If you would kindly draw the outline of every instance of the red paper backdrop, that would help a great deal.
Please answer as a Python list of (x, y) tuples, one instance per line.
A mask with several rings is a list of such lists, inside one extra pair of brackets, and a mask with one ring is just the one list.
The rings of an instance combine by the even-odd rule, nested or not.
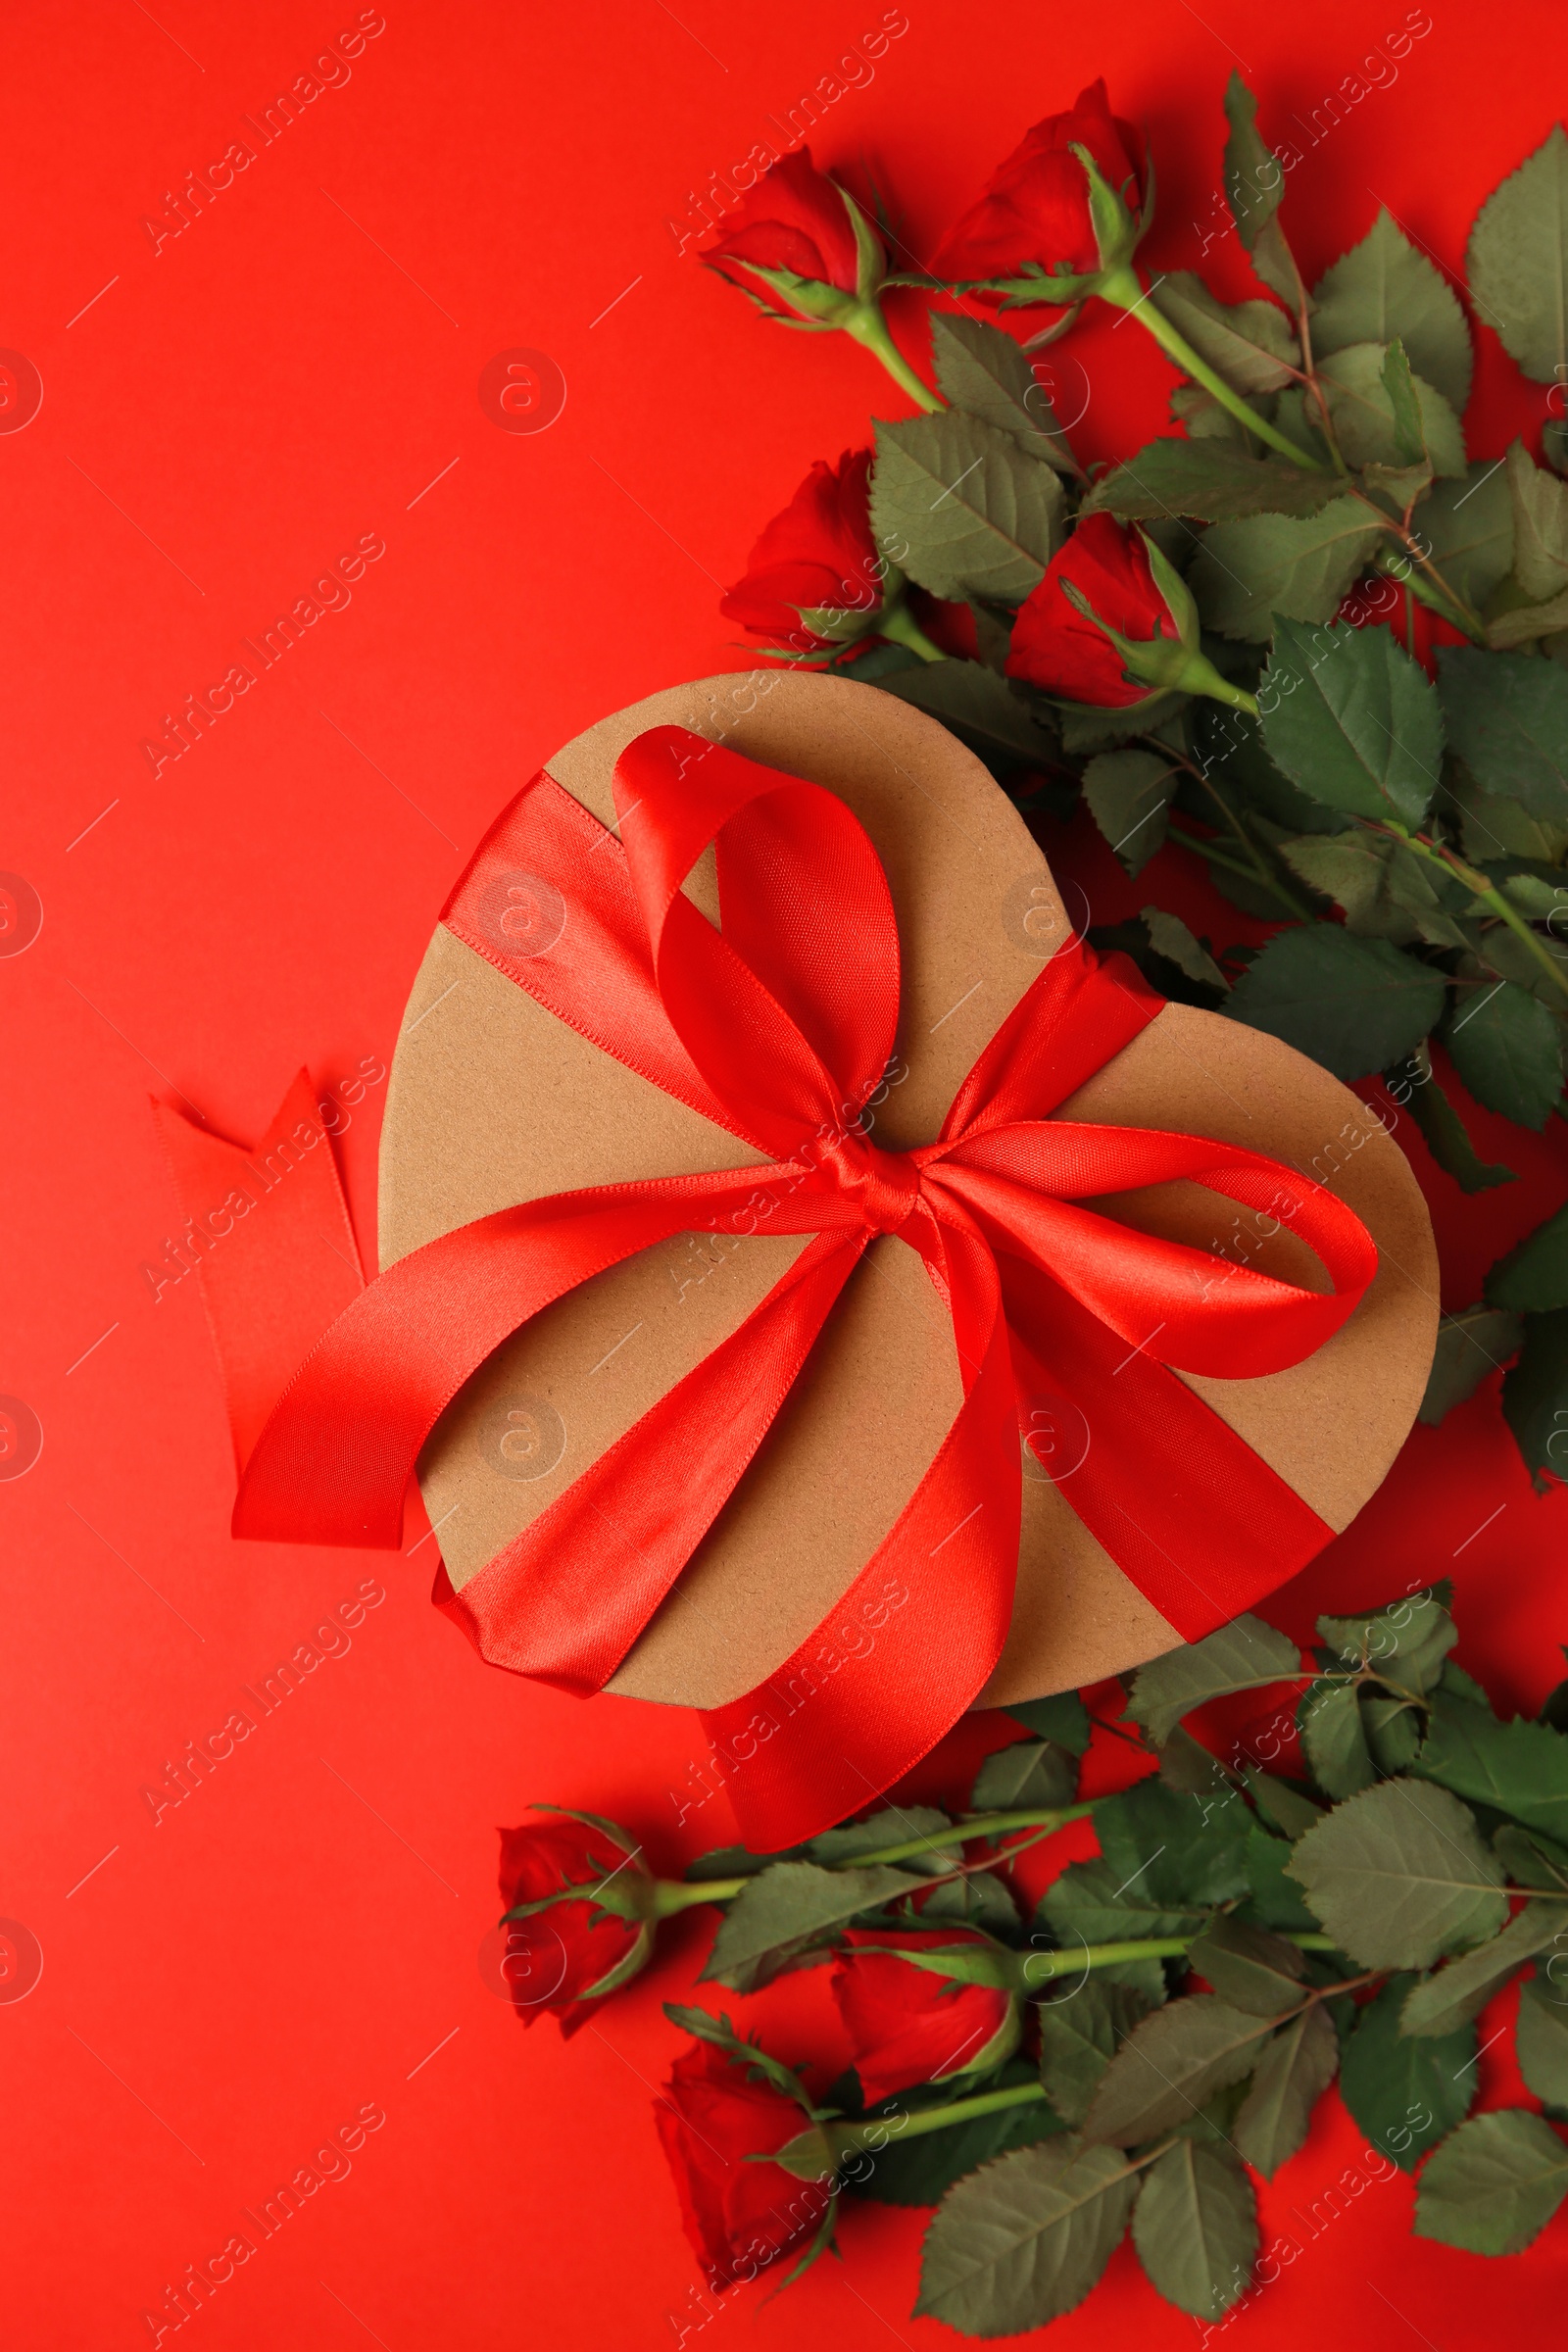
[[(519, 2029), (477, 1960), (494, 1906), (495, 1826), (551, 1797), (628, 1818), (665, 1867), (729, 1833), (722, 1796), (676, 1825), (702, 1746), (693, 1717), (622, 1701), (582, 1706), (483, 1669), (426, 1602), (434, 1560), (232, 1546), (230, 1446), (194, 1285), (153, 1292), (140, 1271), (173, 1228), (148, 1091), (251, 1141), (303, 1058), (323, 1088), (385, 1061), (437, 906), (474, 838), (542, 757), (611, 707), (739, 661), (714, 599), (810, 461), (864, 438), (868, 407), (901, 412), (870, 360), (841, 339), (782, 337), (676, 247), (694, 196), (774, 127), (883, 11), (634, 0), (559, 10), (393, 0), (350, 69), (274, 130), (264, 112), (358, 16), (352, 5), (30, 1), (4, 22), (6, 271), (0, 341), (25, 358), (0, 410), (7, 770), (0, 860), (41, 896), (42, 934), (0, 969), (6, 1149), (1, 1385), (39, 1416), (42, 1457), (1, 1493), (7, 1639), (4, 1912), (38, 1939), (42, 1980), (0, 2013), (9, 2343), (24, 2348), (149, 2342), (143, 2314), (364, 2107), (386, 2122), (189, 2324), (220, 2347), (651, 2346), (733, 2334), (760, 2344), (953, 2341), (909, 2312), (921, 2216), (857, 2206), (831, 2261), (783, 2301), (706, 2302), (656, 2146), (649, 2098), (678, 2040), (658, 2004), (684, 1986), (705, 1930), (684, 1922), (660, 1968), (574, 2040)], [(1451, 267), (1480, 199), (1549, 128), (1561, 24), (1544, 0), (1495, 11), (1433, 0), (1429, 29), (1337, 122), (1313, 112), (1404, 14), (1323, 0), (1308, 15), (1213, 0), (1090, 14), (909, 0), (907, 27), (825, 108), (816, 158), (890, 187), (916, 254), (1027, 124), (1104, 70), (1120, 111), (1149, 122), (1161, 172), (1154, 262), (1189, 267), (1217, 219), (1222, 81), (1243, 62), (1275, 136), (1298, 140), (1288, 218), (1313, 271), (1363, 231), (1382, 198)], [(1446, 1572), (1459, 1583), (1465, 1662), (1524, 1705), (1555, 1679), (1562, 1497), (1533, 1498), (1489, 1392), (1412, 1445), (1361, 1523), (1279, 1605), (1283, 1623)], [(1568, 2232), (1505, 2266), (1410, 2240), (1407, 2182), (1371, 2186), (1331, 2224), (1313, 2202), (1360, 2144), (1334, 2099), (1263, 2203), (1302, 2253), (1233, 2324), (1243, 2347), (1370, 2340), (1453, 2347), (1558, 2316)], [(1443, 1233), (1449, 1306), (1561, 1196), (1563, 1150), (1478, 1119), (1484, 1148), (1526, 1176), (1478, 1207), (1421, 1162)], [(142, 1790), (368, 1578), (387, 1598), (195, 1793), (155, 1822)], [(142, 742), (367, 536), (386, 553), (204, 739), (154, 773)], [(1168, 373), (1135, 330), (1101, 321), (1073, 345), (1088, 373), (1081, 447), (1098, 458), (1158, 429)], [(1061, 2345), (1191, 2340), (1123, 2253)], [(519, 348), (564, 371), (565, 410), (542, 434), (504, 430), (495, 385)], [(779, 2047), (831, 2054), (818, 1976), (751, 2004)], [(1490, 451), (1544, 413), (1482, 332), (1480, 408)], [(341, 1139), (354, 1218), (369, 1237), (381, 1087), (368, 1089)], [(239, 141), (256, 158), (174, 232), (171, 195)], [(1078, 861), (1101, 917), (1140, 902), (1091, 841)], [(1223, 939), (1246, 927), (1182, 874), (1158, 877)], [(1208, 257), (1239, 291), (1234, 238)]]

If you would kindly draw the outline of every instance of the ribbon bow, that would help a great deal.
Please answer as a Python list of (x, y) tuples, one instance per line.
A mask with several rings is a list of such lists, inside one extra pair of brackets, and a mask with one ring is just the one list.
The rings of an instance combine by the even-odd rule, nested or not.
[[(464, 1622), (487, 1659), (583, 1695), (604, 1688), (668, 1592), (755, 1456), (852, 1271), (874, 1237), (892, 1234), (918, 1253), (951, 1317), (964, 1398), (942, 1446), (894, 1526), (818, 1630), (759, 1689), (707, 1716), (749, 1843), (773, 1851), (857, 1811), (922, 1756), (975, 1699), (994, 1670), (1009, 1626), (1020, 1537), (1020, 1422), (1034, 1397), (1066, 1396), (1086, 1417), (1093, 1443), (1062, 1492), (1093, 1534), (1179, 1629), (1208, 1630), (1319, 1549), (1332, 1531), (1171, 1369), (1238, 1379), (1275, 1372), (1305, 1358), (1347, 1320), (1375, 1271), (1376, 1250), (1357, 1216), (1308, 1179), (1263, 1155), (1184, 1134), (1054, 1120), (1050, 1114), (1161, 1009), (1125, 957), (1101, 963), (1073, 943), (1048, 961), (963, 1081), (935, 1142), (901, 1152), (874, 1144), (866, 1105), (891, 1066), (901, 999), (898, 933), (884, 871), (862, 827), (833, 794), (664, 726), (628, 745), (613, 773), (619, 840), (543, 773), (524, 790), (478, 851), (443, 914), (449, 929), (599, 1047), (764, 1154), (769, 1165), (593, 1187), (500, 1210), (429, 1244), (381, 1273), (329, 1327), (271, 1414), (243, 1472), (233, 1532), (248, 1537), (395, 1547), (408, 1479), (434, 1422), (471, 1373), (528, 1319), (598, 1272), (692, 1229), (813, 1236), (752, 1315), (443, 1605)], [(1177, 1179), (1190, 1179), (1290, 1228), (1316, 1252), (1334, 1287), (1323, 1295), (1129, 1227), (1085, 1201)], [(714, 929), (680, 887), (710, 843), (715, 844), (723, 929)]]

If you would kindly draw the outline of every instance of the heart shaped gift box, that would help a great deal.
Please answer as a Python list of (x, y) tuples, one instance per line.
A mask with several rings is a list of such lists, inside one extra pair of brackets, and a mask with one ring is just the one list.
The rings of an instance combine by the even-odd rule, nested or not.
[(323, 1497), (351, 1456), (385, 1501), (413, 1456), (444, 1563), (436, 1595), (493, 1660), (562, 1685), (703, 1707), (750, 1843), (776, 1848), (866, 1805), (971, 1703), (1002, 1704), (1092, 1682), (1210, 1631), (1298, 1571), (1380, 1485), (1416, 1412), (1433, 1353), (1438, 1288), (1429, 1217), (1405, 1158), (1358, 1098), (1289, 1046), (1224, 1017), (1153, 997), (1125, 958), (1088, 955), (1037, 844), (982, 765), (936, 721), (871, 686), (796, 671), (674, 688), (604, 720), (564, 749), (498, 821), (452, 897), (416, 980), (391, 1075), (380, 1168), (380, 1278), (327, 1335), (267, 1430), (242, 1489), (236, 1531), (365, 1542), (372, 1519)]

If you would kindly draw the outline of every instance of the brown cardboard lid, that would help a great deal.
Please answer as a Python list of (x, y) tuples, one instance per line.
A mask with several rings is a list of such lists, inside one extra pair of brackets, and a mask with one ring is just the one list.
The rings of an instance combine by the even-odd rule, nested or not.
[[(865, 827), (887, 872), (901, 934), (903, 984), (899, 1048), (908, 1073), (877, 1107), (876, 1141), (893, 1149), (933, 1140), (961, 1079), (1049, 956), (1089, 919), (1080, 892), (1070, 919), (1040, 848), (984, 766), (938, 722), (877, 688), (799, 670), (674, 687), (598, 723), (546, 762), (547, 772), (607, 825), (614, 822), (612, 771), (623, 745), (651, 726), (677, 724), (839, 794)], [(961, 1397), (949, 1321), (913, 1250), (887, 1236), (872, 1243), (757, 1460), (608, 1688), (645, 1698), (711, 1707), (742, 1695), (782, 1662), (827, 1613), (893, 1524), (941, 1444)], [(1285, 1044), (1225, 1017), (1172, 1003), (1056, 1115), (1199, 1133), (1266, 1152), (1313, 1175), (1358, 1211), (1379, 1246), (1380, 1269), (1355, 1313), (1327, 1345), (1293, 1370), (1243, 1382), (1182, 1376), (1336, 1531), (1345, 1528), (1384, 1478), (1415, 1416), (1431, 1362), (1439, 1311), (1435, 1249), (1425, 1203), (1403, 1154), (1356, 1096)], [(416, 974), (392, 1069), (380, 1159), (380, 1264), (502, 1206), (601, 1183), (760, 1163), (757, 1153), (571, 1030), (442, 926)], [(452, 1585), (461, 1587), (753, 1310), (806, 1240), (692, 1235), (638, 1255), (559, 1301), (499, 1350), (455, 1397), (420, 1455), (418, 1481)], [(1088, 1683), (1177, 1645), (1180, 1635), (1115, 1565), (1026, 1452), (1018, 1587), (1011, 1634), (984, 1699), (994, 1705)], [(1193, 1184), (1152, 1187), (1115, 1204), (1126, 1221), (1207, 1247), (1228, 1233), (1235, 1205)], [(1249, 1249), (1248, 1263), (1321, 1288), (1316, 1258), (1286, 1232)], [(711, 853), (687, 883), (689, 896), (718, 921)]]

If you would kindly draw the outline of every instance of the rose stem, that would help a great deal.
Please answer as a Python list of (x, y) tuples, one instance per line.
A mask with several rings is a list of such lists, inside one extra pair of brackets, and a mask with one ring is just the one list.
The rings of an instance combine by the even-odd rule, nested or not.
[(1103, 300), (1120, 306), (1125, 316), (1135, 316), (1177, 366), (1199, 383), (1251, 433), (1285, 457), (1313, 471), (1326, 471), (1320, 461), (1266, 421), (1207, 365), (1146, 294), (1130, 265), (1108, 272), (1096, 289)]
[[(1372, 568), (1398, 581), (1415, 597), (1485, 650), (1489, 643), (1481, 620), (1457, 596), (1432, 563), (1417, 552), (1413, 535), (1369, 501), (1363, 500), (1384, 526), (1402, 541), (1398, 555), (1386, 546), (1373, 560)], [(1405, 568), (1402, 574), (1396, 567), (1402, 563)], [(1419, 570), (1409, 568), (1413, 564), (1421, 566)]]
[[(1116, 1965), (1143, 1958), (1181, 1957), (1198, 1938), (1199, 1932), (1187, 1936), (1124, 1940), (1067, 1950), (1032, 1953), (1024, 1961), (1024, 1974), (1032, 1984), (1041, 1984), (1087, 1969)], [(1317, 1932), (1289, 1932), (1284, 1938), (1302, 1950), (1332, 1950), (1337, 1948), (1331, 1936)]]
[(882, 612), (873, 633), (909, 648), (924, 662), (938, 662), (949, 659), (920, 628), (906, 605), (900, 602)]
[[(1014, 1829), (1037, 1828), (1052, 1830), (1092, 1814), (1094, 1799), (1050, 1809), (1030, 1809), (972, 1816), (949, 1827), (872, 1851), (856, 1853), (824, 1867), (841, 1869), (895, 1862), (958, 1843), (994, 1838)], [(702, 1902), (730, 1900), (752, 1883), (756, 1873), (740, 1877), (705, 1882), (664, 1883), (661, 1911), (683, 1909)]]
[(1568, 994), (1568, 974), (1504, 896), (1482, 875), (1448, 850), (1437, 846), (1392, 822), (1371, 821), (1370, 829), (1391, 835), (1422, 858), (1454, 874), (1481, 904), (1501, 920), (1517, 936), (1563, 993)]
[(946, 408), (946, 401), (927, 387), (903, 355), (893, 338), (877, 299), (871, 298), (842, 323), (844, 330), (874, 354), (900, 387), (926, 413), (936, 413)]
[(919, 2135), (1015, 2106), (1044, 2101), (1048, 2094), (1039, 2082), (1019, 2084), (973, 2095), (940, 2107), (908, 2111), (902, 2120), (889, 2118), (858, 2124), (829, 2122), (820, 2127), (839, 2162), (856, 2152), (879, 2152), (879, 2148), (866, 2149), (867, 2135), (880, 2135), (880, 2144)]

